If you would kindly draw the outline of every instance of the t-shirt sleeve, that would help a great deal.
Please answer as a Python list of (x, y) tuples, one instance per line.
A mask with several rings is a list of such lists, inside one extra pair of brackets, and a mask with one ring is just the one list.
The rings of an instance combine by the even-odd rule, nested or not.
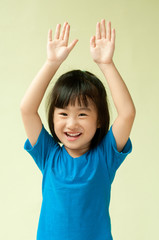
[(55, 144), (57, 144), (54, 140), (52, 136), (48, 133), (44, 127), (43, 125), (42, 128), (36, 143), (33, 147), (31, 144), (29, 140), (30, 139), (27, 139), (24, 145), (24, 149), (31, 155), (38, 167), (41, 171), (43, 174), (44, 169), (49, 157), (49, 155), (51, 148), (55, 146)]
[(132, 149), (132, 144), (130, 138), (129, 138), (122, 151), (120, 153), (117, 149), (116, 141), (115, 140), (112, 130), (112, 125), (111, 127), (107, 134), (104, 138), (102, 142), (103, 147), (104, 151), (104, 153), (103, 153), (106, 158), (106, 163), (108, 170), (110, 178), (111, 183), (112, 182), (114, 178), (115, 174), (117, 170), (123, 162), (125, 158), (126, 158), (129, 153), (131, 153)]

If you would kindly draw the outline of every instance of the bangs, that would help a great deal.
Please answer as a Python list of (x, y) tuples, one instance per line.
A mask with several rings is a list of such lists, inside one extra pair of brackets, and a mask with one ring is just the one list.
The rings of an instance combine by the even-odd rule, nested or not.
[[(83, 76), (82, 77), (82, 72), (80, 72), (81, 74), (77, 76), (75, 76), (75, 74), (71, 77), (72, 74), (70, 74), (70, 76), (68, 72), (68, 76), (63, 82), (62, 76), (60, 80), (59, 78), (58, 85), (58, 90), (54, 96), (55, 97), (54, 102), (54, 106), (58, 108), (64, 108), (68, 106), (69, 104), (74, 105), (75, 105), (76, 100), (80, 106), (85, 105), (83, 106), (88, 107), (88, 99), (90, 99), (94, 102), (96, 102), (96, 98), (95, 95), (98, 95), (98, 92), (95, 86), (87, 79)], [(57, 90), (56, 85), (55, 88)]]
[(76, 101), (77, 101), (79, 106), (81, 107), (82, 106), (88, 107), (88, 102), (87, 95), (80, 94), (78, 95), (74, 94), (76, 93), (65, 94), (67, 95), (63, 94), (62, 95), (62, 90), (61, 92), (57, 97), (55, 104), (55, 107), (60, 108), (64, 108), (68, 106), (70, 103), (73, 107), (74, 106)]

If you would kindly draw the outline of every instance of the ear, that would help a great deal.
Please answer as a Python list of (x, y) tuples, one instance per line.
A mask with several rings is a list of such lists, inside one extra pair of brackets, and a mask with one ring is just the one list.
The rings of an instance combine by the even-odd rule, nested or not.
[(98, 119), (97, 121), (97, 129), (101, 127), (101, 125)]

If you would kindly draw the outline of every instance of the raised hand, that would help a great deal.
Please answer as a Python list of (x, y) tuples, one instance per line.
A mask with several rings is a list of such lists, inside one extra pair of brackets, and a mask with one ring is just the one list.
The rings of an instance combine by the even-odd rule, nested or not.
[(77, 39), (76, 39), (69, 44), (68, 45), (69, 40), (70, 26), (67, 22), (65, 23), (64, 24), (61, 32), (60, 34), (61, 25), (59, 24), (57, 24), (55, 33), (54, 38), (53, 40), (52, 37), (52, 30), (50, 29), (48, 33), (47, 53), (47, 59), (51, 62), (59, 64), (61, 64), (67, 57), (78, 41)]
[(105, 25), (105, 20), (103, 19), (102, 21), (97, 23), (96, 28), (96, 36), (91, 37), (90, 44), (90, 49), (91, 55), (94, 61), (98, 64), (108, 64), (112, 62), (115, 46), (115, 29), (111, 30), (111, 22), (107, 22), (107, 29)]

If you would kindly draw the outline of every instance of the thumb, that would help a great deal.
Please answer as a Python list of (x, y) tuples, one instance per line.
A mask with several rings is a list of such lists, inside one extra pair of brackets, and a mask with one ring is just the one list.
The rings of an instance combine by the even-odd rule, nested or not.
[(76, 39), (70, 43), (68, 47), (69, 52), (74, 48), (78, 41), (78, 39)]
[(95, 48), (96, 46), (96, 37), (94, 36), (92, 36), (90, 40), (90, 47)]

